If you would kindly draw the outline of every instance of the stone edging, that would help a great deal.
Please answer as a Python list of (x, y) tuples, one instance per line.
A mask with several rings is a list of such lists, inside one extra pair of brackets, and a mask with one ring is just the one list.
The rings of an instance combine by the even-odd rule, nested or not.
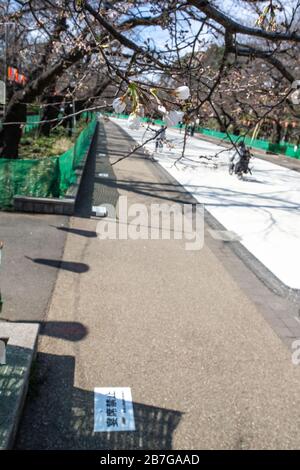
[(39, 328), (39, 324), (31, 323), (22, 323), (4, 322), (0, 321), (0, 335), (8, 338), (8, 343), (6, 349), (6, 365), (0, 365), (0, 399), (1, 403), (0, 414), (0, 450), (9, 449), (13, 447), (14, 441), (25, 401), (28, 389), (31, 367), (36, 355), (37, 349), (37, 343)]

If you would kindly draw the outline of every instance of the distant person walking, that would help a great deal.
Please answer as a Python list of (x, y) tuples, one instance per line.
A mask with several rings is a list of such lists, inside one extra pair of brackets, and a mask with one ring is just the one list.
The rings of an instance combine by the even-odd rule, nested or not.
[(245, 146), (244, 142), (239, 142), (237, 146), (236, 150), (232, 157), (230, 159), (230, 165), (229, 169), (232, 174), (233, 172), (237, 174), (242, 171), (244, 172), (248, 172), (249, 163), (251, 156), (249, 149)]
[(160, 131), (160, 132), (156, 139), (155, 146), (155, 151), (158, 151), (159, 148), (163, 148), (163, 142), (165, 141), (166, 137), (166, 130), (164, 126), (162, 124)]

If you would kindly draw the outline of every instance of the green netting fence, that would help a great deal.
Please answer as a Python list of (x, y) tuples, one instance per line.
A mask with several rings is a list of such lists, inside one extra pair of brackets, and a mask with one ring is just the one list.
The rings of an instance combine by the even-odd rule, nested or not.
[[(240, 141), (242, 138), (247, 146), (259, 149), (270, 152), (276, 154), (282, 154), (293, 158), (300, 159), (300, 147), (286, 142), (281, 142), (277, 144), (265, 140), (253, 139), (250, 137), (245, 137), (232, 134), (227, 134), (222, 132), (209, 129), (205, 128), (197, 127), (196, 132), (215, 138), (220, 139), (226, 141), (230, 141), (230, 138), (234, 142)], [(106, 112), (105, 115), (115, 117), (122, 119), (128, 119), (128, 115), (123, 114), (119, 114)], [(160, 120), (154, 120), (155, 124), (160, 125), (164, 125), (164, 121)], [(147, 122), (151, 120), (148, 118), (143, 118), (142, 121)], [(176, 125), (175, 128), (179, 128), (179, 125)]]
[(40, 119), (40, 116), (38, 115), (29, 115), (26, 120), (26, 124), (23, 131), (24, 133), (28, 133), (32, 131), (34, 129), (38, 128)]
[(277, 144), (264, 140), (257, 139), (253, 139), (250, 137), (239, 136), (232, 134), (227, 134), (222, 132), (204, 128), (197, 128), (198, 132), (212, 137), (227, 141), (230, 141), (230, 139), (234, 142), (240, 141), (242, 138), (247, 146), (259, 149), (270, 152), (276, 154), (282, 154), (293, 158), (300, 159), (300, 148), (296, 145), (285, 142), (281, 142)]
[[(41, 120), (41, 116), (37, 114), (38, 115), (28, 115), (26, 120), (26, 124), (24, 127), (23, 131), (24, 133), (28, 133), (35, 129), (39, 128), (39, 121)], [(77, 115), (77, 121), (79, 118), (84, 119), (92, 119), (94, 114), (94, 112), (89, 111), (87, 112), (83, 112), (79, 115)], [(59, 118), (63, 116), (59, 115)]]
[(21, 159), (17, 160), (5, 159), (0, 159), (0, 209), (11, 209), (13, 206), (13, 198), (17, 195), (37, 197), (63, 197), (71, 184), (76, 183), (76, 174), (75, 170), (79, 167), (82, 160), (88, 150), (95, 131), (97, 120), (95, 114), (92, 119), (85, 129), (80, 134), (76, 141), (74, 146), (61, 155), (42, 159)]

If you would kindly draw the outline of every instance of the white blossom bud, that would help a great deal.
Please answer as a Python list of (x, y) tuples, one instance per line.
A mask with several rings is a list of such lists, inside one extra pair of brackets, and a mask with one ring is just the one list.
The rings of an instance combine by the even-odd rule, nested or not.
[(139, 129), (141, 122), (141, 120), (139, 116), (135, 113), (131, 113), (129, 116), (128, 121), (128, 127), (133, 130), (135, 130)]
[(124, 99), (119, 97), (114, 100), (112, 104), (113, 107), (115, 112), (117, 113), (121, 113), (125, 110), (126, 106), (126, 103)]
[(163, 115), (167, 113), (166, 109), (163, 105), (159, 105), (158, 108), (158, 112)]
[(170, 127), (171, 126), (175, 126), (182, 120), (184, 113), (181, 111), (171, 111), (166, 114), (164, 119), (165, 119), (166, 126)]
[(181, 100), (187, 100), (190, 96), (190, 90), (188, 86), (180, 86), (174, 90), (174, 93), (177, 98)]

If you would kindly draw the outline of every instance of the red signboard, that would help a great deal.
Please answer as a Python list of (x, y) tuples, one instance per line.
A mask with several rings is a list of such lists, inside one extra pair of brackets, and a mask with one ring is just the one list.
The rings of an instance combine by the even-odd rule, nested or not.
[(23, 74), (19, 73), (19, 72), (16, 68), (12, 67), (8, 67), (8, 80), (24, 85), (26, 83), (27, 79)]

